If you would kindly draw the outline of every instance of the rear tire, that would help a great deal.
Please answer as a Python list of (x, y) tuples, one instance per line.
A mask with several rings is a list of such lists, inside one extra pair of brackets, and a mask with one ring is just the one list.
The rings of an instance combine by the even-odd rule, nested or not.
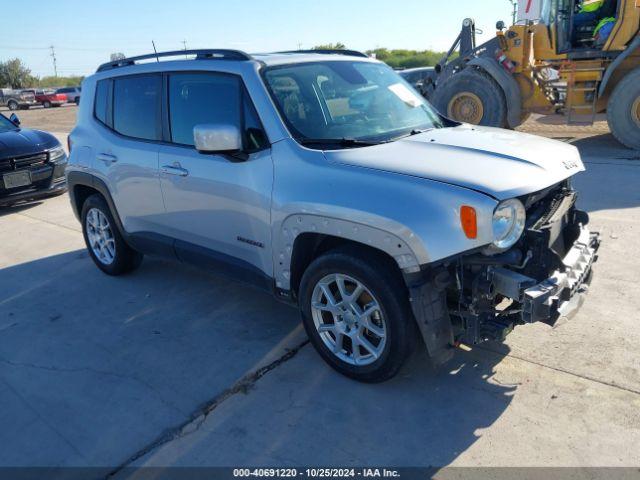
[(468, 68), (459, 73), (455, 74), (442, 85), (438, 86), (432, 97), (435, 105), (442, 115), (460, 122), (492, 127), (505, 128), (507, 124), (507, 108), (504, 93), (495, 80), (485, 72), (474, 68)]
[[(311, 342), (322, 358), (334, 369), (344, 375), (361, 382), (374, 383), (385, 381), (396, 375), (413, 350), (417, 337), (417, 329), (410, 306), (408, 293), (396, 264), (391, 259), (355, 248), (341, 248), (329, 252), (313, 261), (302, 277), (299, 292), (300, 307), (304, 326)], [(328, 287), (334, 302), (325, 294)], [(348, 295), (342, 295), (343, 288)]]
[(14, 111), (18, 110), (19, 106), (19, 105), (16, 101), (12, 100), (10, 100), (7, 104), (9, 110)]
[(49, 108), (51, 107), (51, 103), (49, 101), (45, 101), (44, 103), (43, 101), (43, 107), (45, 108)]
[(607, 107), (607, 118), (610, 129), (615, 138), (626, 147), (633, 149), (640, 150), (640, 67), (631, 72), (614, 88)]
[(139, 267), (143, 259), (143, 255), (129, 247), (121, 236), (110, 210), (104, 198), (99, 194), (94, 194), (87, 198), (83, 205), (81, 215), (83, 234), (89, 254), (96, 265), (106, 274), (115, 276), (128, 273)]

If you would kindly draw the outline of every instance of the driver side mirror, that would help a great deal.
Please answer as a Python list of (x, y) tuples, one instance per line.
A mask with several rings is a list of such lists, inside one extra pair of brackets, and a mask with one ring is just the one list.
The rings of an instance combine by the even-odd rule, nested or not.
[(18, 117), (15, 113), (12, 113), (9, 119), (14, 125), (19, 126), (21, 123)]
[(201, 124), (195, 126), (193, 130), (194, 140), (194, 144), (197, 151), (211, 154), (215, 153), (232, 155), (235, 159), (242, 157), (242, 137), (240, 129), (236, 125), (230, 124)]

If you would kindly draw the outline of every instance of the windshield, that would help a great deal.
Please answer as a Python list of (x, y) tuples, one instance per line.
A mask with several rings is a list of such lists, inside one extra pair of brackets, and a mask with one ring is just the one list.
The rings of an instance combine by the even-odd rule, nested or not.
[(0, 114), (0, 133), (10, 131), (16, 130), (19, 128), (10, 121), (4, 115)]
[(377, 63), (341, 61), (327, 61), (268, 68), (263, 75), (273, 98), (293, 135), (300, 143), (321, 142), (321, 140), (356, 140), (351, 145), (361, 145), (356, 141), (369, 142), (386, 142), (423, 130), (444, 127), (443, 122), (435, 110), (403, 79), (388, 66)]

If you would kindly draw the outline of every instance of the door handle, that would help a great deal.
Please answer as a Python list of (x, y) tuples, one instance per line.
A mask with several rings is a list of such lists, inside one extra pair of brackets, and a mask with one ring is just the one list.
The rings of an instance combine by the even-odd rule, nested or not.
[(117, 162), (118, 158), (114, 155), (103, 153), (101, 153), (97, 155), (97, 159), (105, 163), (106, 164), (112, 164), (116, 162)]
[(161, 172), (165, 174), (172, 175), (181, 176), (183, 177), (188, 175), (189, 171), (179, 166), (175, 165), (165, 165), (161, 167)]

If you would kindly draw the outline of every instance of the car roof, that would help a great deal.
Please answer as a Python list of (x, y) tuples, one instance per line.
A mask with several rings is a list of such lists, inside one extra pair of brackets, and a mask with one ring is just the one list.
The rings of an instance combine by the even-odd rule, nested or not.
[(192, 50), (161, 52), (122, 59), (103, 64), (98, 67), (97, 73), (117, 70), (121, 68), (129, 69), (149, 63), (160, 63), (160, 58), (176, 57), (173, 61), (183, 62), (206, 61), (256, 62), (264, 66), (272, 66), (323, 61), (350, 61), (379, 62), (360, 52), (348, 50), (305, 50), (282, 52), (249, 54), (236, 50), (210, 49), (208, 50)]
[(322, 53), (300, 52), (277, 52), (275, 53), (265, 53), (253, 54), (252, 57), (266, 66), (274, 66), (290, 64), (305, 63), (331, 60), (332, 61), (378, 61), (369, 57), (359, 55), (339, 54)]

